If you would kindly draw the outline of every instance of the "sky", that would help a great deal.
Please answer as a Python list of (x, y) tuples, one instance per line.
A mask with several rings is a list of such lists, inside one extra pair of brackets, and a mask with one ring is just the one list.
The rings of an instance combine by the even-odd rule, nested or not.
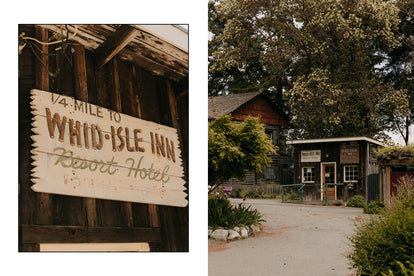
[[(388, 132), (386, 132), (392, 139), (395, 144), (398, 145), (405, 145), (404, 138), (403, 140), (402, 136), (394, 133)], [(414, 142), (414, 135), (410, 135), (409, 142), (410, 144)], [(410, 128), (410, 132), (413, 133), (414, 133), (414, 126), (411, 126)]]

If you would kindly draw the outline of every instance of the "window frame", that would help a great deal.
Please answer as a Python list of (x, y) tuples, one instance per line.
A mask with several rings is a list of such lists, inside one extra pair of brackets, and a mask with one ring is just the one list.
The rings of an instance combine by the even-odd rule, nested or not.
[[(343, 179), (345, 183), (357, 183), (359, 180), (359, 174), (358, 165), (344, 165), (343, 170)], [(346, 177), (347, 177), (346, 170), (348, 168), (356, 168), (356, 180), (347, 180)], [(353, 171), (352, 175), (355, 176), (355, 174)]]
[[(301, 170), (302, 172), (301, 171), (302, 177), (302, 183), (315, 183), (316, 177), (316, 170), (315, 166), (305, 166), (300, 168), (303, 170)], [(305, 179), (305, 169), (312, 169), (313, 171), (313, 180), (308, 181), (306, 180)]]

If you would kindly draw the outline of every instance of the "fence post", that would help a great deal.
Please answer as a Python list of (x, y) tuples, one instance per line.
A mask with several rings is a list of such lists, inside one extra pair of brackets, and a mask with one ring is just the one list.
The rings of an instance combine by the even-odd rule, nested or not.
[(304, 194), (303, 188), (304, 188), (302, 185), (301, 194), (301, 203), (303, 203), (303, 192)]
[(281, 186), (282, 190), (282, 202), (284, 202), (284, 188), (285, 187)]

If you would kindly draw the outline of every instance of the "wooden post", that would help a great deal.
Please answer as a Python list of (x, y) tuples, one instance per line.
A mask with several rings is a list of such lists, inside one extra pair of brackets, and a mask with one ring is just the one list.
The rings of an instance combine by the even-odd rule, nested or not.
[[(35, 80), (36, 88), (46, 91), (50, 90), (49, 89), (49, 76), (46, 68), (42, 64), (42, 63), (46, 66), (48, 66), (49, 62), (47, 55), (43, 55), (38, 53), (38, 55), (41, 59), (41, 61), (36, 59), (35, 66)], [(51, 195), (47, 193), (40, 193), (37, 195), (38, 201), (39, 214), (37, 217), (37, 224), (52, 224), (52, 213), (50, 208), (51, 202)], [(37, 39), (43, 42), (48, 41), (48, 31), (45, 29), (35, 25), (35, 35)], [(39, 45), (42, 52), (46, 54), (48, 53), (48, 45)]]
[[(84, 102), (88, 102), (88, 94), (87, 77), (86, 68), (85, 51), (84, 46), (80, 45), (75, 45), (74, 47), (75, 51), (74, 58), (75, 87), (76, 91), (76, 98)], [(87, 217), (87, 226), (96, 226), (97, 224), (96, 204), (96, 200), (92, 198), (83, 198), (83, 200)]]
[[(177, 107), (177, 99), (169, 80), (166, 80), (166, 85), (169, 104), (171, 114), (171, 118), (173, 125), (173, 127), (177, 129), (178, 139), (183, 147), (183, 141), (181, 132), (181, 128), (179, 122), (179, 115)], [(164, 208), (164, 216), (166, 215), (169, 217), (178, 217), (179, 221), (175, 223), (182, 223), (182, 217), (178, 214), (183, 214), (183, 210), (179, 210), (171, 208)], [(178, 244), (177, 238), (180, 234), (175, 232), (175, 238), (172, 238), (169, 244), (170, 250), (175, 251), (181, 250), (181, 244)], [(183, 158), (184, 167), (187, 168), (186, 160)], [(174, 225), (174, 221), (170, 220), (168, 225)], [(188, 235), (188, 230), (187, 233)], [(172, 231), (171, 232), (172, 235)]]
[[(149, 224), (152, 227), (160, 227), (159, 214), (158, 206), (154, 204), (148, 204), (148, 208)], [(140, 85), (142, 81), (142, 76), (138, 77), (137, 71), (135, 65), (132, 65), (131, 68), (133, 78), (130, 83), (130, 91), (131, 99), (134, 99), (135, 94), (133, 90), (136, 85), (135, 81), (136, 82), (139, 78)], [(137, 118), (142, 118), (141, 109), (141, 104), (138, 95), (136, 95), (136, 100), (133, 104), (132, 112), (133, 110), (135, 116), (139, 117)]]
[[(112, 107), (115, 111), (120, 112), (122, 112), (122, 108), (121, 95), (119, 79), (118, 68), (118, 63), (116, 59), (113, 59), (110, 64), (110, 71), (112, 74), (114, 85), (112, 91), (110, 91)], [(127, 226), (129, 227), (133, 227), (133, 221), (132, 206), (131, 202), (122, 202), (121, 204), (121, 208), (125, 211), (127, 220)]]

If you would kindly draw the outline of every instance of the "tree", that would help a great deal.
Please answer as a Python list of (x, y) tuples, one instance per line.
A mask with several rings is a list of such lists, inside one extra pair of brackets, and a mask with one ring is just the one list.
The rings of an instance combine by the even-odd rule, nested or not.
[[(287, 107), (297, 134), (302, 137), (309, 138), (354, 135), (374, 136), (390, 125), (383, 120), (387, 114), (399, 112), (405, 114), (407, 102), (403, 91), (382, 83), (374, 67), (383, 61), (388, 51), (397, 43), (393, 31), (399, 23), (398, 10), (392, 1), (370, 0), (355, 1), (351, 0), (281, 0), (277, 1), (259, 0), (221, 0), (214, 3), (215, 14), (223, 18), (221, 27), (214, 30), (215, 34), (212, 40), (214, 47), (210, 54), (209, 76), (219, 73), (235, 75), (234, 68), (248, 70), (248, 65), (252, 62), (264, 69), (266, 79), (257, 79), (269, 91), (275, 94), (275, 99), (284, 100), (284, 104), (278, 104)], [(332, 108), (335, 114), (331, 114)]]
[[(230, 91), (233, 93), (241, 93), (261, 90), (263, 91), (268, 89), (270, 84), (266, 84), (269, 77), (269, 74), (261, 64), (258, 57), (251, 57), (249, 62), (240, 67), (236, 64), (227, 66), (226, 68), (223, 67), (219, 70), (211, 70), (209, 76), (209, 85), (208, 90), (209, 96), (215, 96), (221, 94), (225, 94)], [(209, 31), (213, 39), (209, 40), (209, 67), (211, 68), (216, 67), (217, 61), (213, 56), (215, 51), (222, 49), (221, 41), (214, 38), (221, 34), (227, 23), (227, 15), (221, 11), (216, 9), (216, 1), (209, 1)], [(249, 43), (249, 48), (252, 49), (256, 47), (260, 47), (253, 39)]]
[(393, 86), (396, 89), (404, 89), (409, 99), (409, 111), (405, 114), (392, 114), (386, 119), (390, 126), (390, 129), (402, 136), (407, 146), (410, 135), (410, 127), (414, 122), (414, 0), (398, 0), (395, 5), (399, 8), (399, 14), (400, 22), (395, 33), (398, 43), (388, 55), (386, 63), (382, 70), (385, 82), (386, 83)]
[(218, 118), (208, 125), (208, 169), (209, 175), (208, 184), (213, 187), (231, 178), (245, 179), (246, 169), (257, 173), (261, 171), (264, 165), (268, 165), (271, 160), (268, 154), (276, 153), (276, 149), (272, 144), (271, 140), (265, 132), (263, 125), (259, 122), (258, 118), (249, 116), (246, 120), (238, 124), (231, 121), (231, 117), (227, 115)]

